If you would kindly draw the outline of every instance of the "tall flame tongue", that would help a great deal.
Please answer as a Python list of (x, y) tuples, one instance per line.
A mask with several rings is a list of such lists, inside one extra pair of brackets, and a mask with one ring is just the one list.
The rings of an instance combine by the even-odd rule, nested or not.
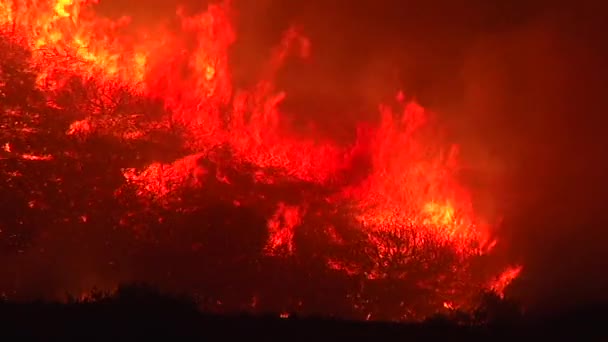
[[(110, 98), (96, 96), (97, 106), (84, 109), (86, 118), (73, 122), (67, 133), (86, 139), (88, 134), (103, 127), (125, 139), (138, 139), (146, 133), (178, 125), (183, 128), (190, 154), (170, 164), (154, 163), (141, 170), (127, 168), (124, 172), (126, 184), (137, 186), (137, 195), (171, 210), (181, 211), (184, 204), (179, 195), (187, 188), (211, 191), (211, 183), (223, 184), (234, 189), (232, 201), (236, 206), (267, 201), (266, 210), (270, 238), (264, 250), (270, 256), (288, 256), (298, 252), (294, 231), (322, 228), (330, 245), (356, 250), (356, 259), (338, 251), (326, 259), (328, 267), (373, 280), (398, 278), (406, 282), (416, 276), (416, 287), (429, 289), (425, 294), (434, 309), (464, 305), (472, 293), (483, 287), (501, 291), (518, 273), (509, 270), (508, 275), (485, 274), (473, 284), (472, 264), (479, 256), (489, 253), (494, 244), (488, 227), (478, 223), (467, 191), (454, 180), (457, 169), (457, 148), (439, 142), (440, 135), (432, 129), (429, 113), (417, 104), (404, 102), (403, 93), (398, 96), (402, 109), (401, 115), (386, 106), (379, 108), (383, 119), (376, 129), (361, 129), (357, 142), (350, 147), (294, 136), (281, 120), (280, 104), (287, 94), (274, 88), (272, 78), (289, 53), (305, 58), (310, 53), (308, 40), (295, 30), (289, 30), (270, 60), (269, 73), (252, 89), (235, 91), (232, 85), (227, 51), (237, 38), (231, 23), (228, 3), (211, 5), (205, 13), (189, 16), (178, 10), (176, 17), (182, 24), (177, 32), (164, 25), (124, 34), (130, 18), (115, 21), (97, 17), (89, 6), (97, 2), (84, 0), (34, 1), (2, 0), (0, 4), (0, 24), (8, 34), (21, 37), (32, 52), (31, 63), (38, 72), (37, 85), (46, 94), (49, 105), (62, 109), (58, 94), (68, 88), (74, 74), (93, 82), (101, 89), (123, 88), (149, 98), (162, 100), (166, 113), (155, 125), (118, 131), (115, 124), (118, 104)], [(325, 190), (288, 204), (254, 192), (260, 184), (271, 185), (282, 182), (302, 182)], [(246, 186), (236, 184), (234, 173), (249, 174), (252, 183)], [(345, 229), (333, 220), (346, 211)], [(352, 176), (361, 172), (361, 159), (368, 167), (363, 177)], [(357, 231), (355, 243), (345, 231)], [(131, 115), (132, 119), (150, 113), (138, 112)], [(488, 279), (500, 279), (499, 286)]]

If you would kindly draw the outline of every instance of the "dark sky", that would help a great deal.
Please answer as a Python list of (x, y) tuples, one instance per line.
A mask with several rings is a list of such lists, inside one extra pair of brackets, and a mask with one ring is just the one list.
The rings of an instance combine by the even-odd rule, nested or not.
[[(608, 212), (606, 207), (608, 156), (606, 107), (608, 86), (607, 51), (602, 4), (582, 1), (566, 4), (555, 1), (468, 1), (329, 0), (321, 1), (235, 0), (239, 38), (232, 55), (236, 82), (244, 84), (255, 78), (255, 71), (267, 56), (269, 48), (279, 41), (281, 32), (291, 24), (298, 24), (312, 40), (313, 54), (310, 61), (293, 65), (281, 74), (278, 84), (289, 92), (286, 108), (296, 117), (315, 120), (327, 133), (339, 136), (351, 131), (357, 121), (371, 118), (378, 102), (391, 96), (399, 87), (439, 114), (452, 131), (455, 141), (462, 145), (465, 161), (478, 168), (469, 181), (476, 183), (481, 200), (505, 217), (500, 232), (507, 256), (523, 262), (526, 270), (512, 292), (530, 303), (570, 305), (582, 300), (608, 299)], [(156, 0), (156, 9), (147, 1), (105, 5), (114, 11), (133, 14), (143, 22), (154, 19), (175, 8), (175, 2)], [(190, 7), (205, 6), (190, 0)]]

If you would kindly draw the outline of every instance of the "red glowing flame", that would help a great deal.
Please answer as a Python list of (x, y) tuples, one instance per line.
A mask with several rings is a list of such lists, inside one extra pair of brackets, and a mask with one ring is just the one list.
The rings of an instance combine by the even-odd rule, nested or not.
[[(470, 264), (474, 258), (489, 253), (495, 244), (490, 227), (478, 221), (468, 191), (455, 180), (458, 169), (458, 147), (442, 143), (439, 134), (429, 129), (435, 125), (431, 113), (399, 93), (397, 98), (401, 107), (397, 113), (389, 106), (380, 106), (381, 124), (375, 129), (361, 129), (357, 141), (351, 146), (342, 146), (330, 141), (320, 141), (294, 135), (282, 119), (280, 104), (288, 95), (273, 85), (272, 78), (290, 53), (305, 59), (310, 53), (310, 41), (295, 29), (288, 30), (270, 59), (268, 70), (252, 89), (234, 89), (229, 68), (228, 48), (237, 40), (228, 4), (211, 5), (206, 12), (192, 16), (176, 12), (182, 28), (177, 32), (162, 24), (126, 34), (120, 32), (129, 22), (128, 18), (114, 21), (96, 16), (90, 5), (97, 1), (76, 0), (16, 1), (2, 0), (0, 4), (0, 23), (4, 31), (24, 37), (24, 43), (32, 52), (31, 63), (37, 74), (36, 85), (48, 95), (49, 107), (65, 109), (57, 94), (70, 86), (70, 75), (78, 75), (99, 85), (87, 108), (70, 108), (86, 116), (72, 122), (65, 133), (77, 139), (85, 139), (96, 132), (114, 135), (125, 141), (143, 139), (147, 132), (167, 129), (176, 125), (183, 127), (189, 153), (170, 163), (156, 162), (144, 168), (124, 168), (125, 184), (135, 187), (139, 200), (170, 209), (185, 211), (179, 193), (185, 189), (209, 190), (213, 183), (236, 187), (239, 180), (229, 170), (249, 173), (252, 184), (274, 184), (286, 180), (306, 182), (333, 190), (317, 197), (330, 209), (317, 215), (326, 217), (344, 207), (351, 222), (372, 247), (372, 266), (367, 266), (336, 256), (327, 259), (327, 265), (352, 274), (365, 273), (369, 279), (397, 276), (407, 278), (413, 263), (406, 261), (406, 271), (389, 271), (391, 258), (409, 259), (423, 248), (438, 246), (449, 249), (456, 261), (419, 285), (427, 288), (448, 278), (460, 286), (470, 281)], [(305, 216), (318, 214), (309, 205), (309, 199), (296, 203), (279, 202), (267, 218), (268, 240), (264, 250), (268, 255), (289, 256), (297, 249), (294, 239), (296, 228), (307, 229)], [(149, 98), (161, 100), (167, 113), (153, 124), (141, 125), (135, 123), (148, 112), (131, 112), (118, 116), (126, 105), (113, 90), (120, 87)], [(436, 305), (450, 309), (460, 306), (470, 293), (463, 294), (450, 285)], [(266, 200), (247, 189), (230, 199), (236, 207)], [(486, 287), (501, 293), (522, 268), (517, 268), (499, 276), (499, 280)], [(328, 233), (326, 238), (337, 246), (345, 244), (330, 222), (315, 222)], [(369, 168), (363, 178), (354, 181), (350, 175), (357, 167), (356, 158), (369, 158)], [(416, 267), (433, 273), (433, 258), (418, 262)], [(20, 154), (21, 158), (41, 161), (51, 159), (51, 155)], [(4, 154), (12, 154), (11, 144), (5, 143)], [(129, 226), (130, 213), (121, 221)], [(88, 216), (81, 215), (82, 223), (88, 223)], [(202, 165), (200, 160), (209, 160), (211, 165)], [(244, 171), (247, 165), (254, 167), (254, 171)], [(228, 149), (227, 157), (222, 154), (222, 149)]]
[(501, 297), (504, 297), (504, 293), (505, 289), (513, 280), (517, 278), (522, 270), (522, 266), (518, 266), (514, 267), (510, 267), (505, 270), (500, 274), (490, 284), (490, 288)]

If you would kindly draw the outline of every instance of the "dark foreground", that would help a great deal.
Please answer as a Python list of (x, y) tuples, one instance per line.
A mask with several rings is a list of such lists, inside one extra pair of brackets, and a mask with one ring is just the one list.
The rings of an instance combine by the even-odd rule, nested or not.
[(604, 308), (575, 310), (571, 313), (533, 318), (525, 316), (501, 315), (497, 313), (486, 313), (486, 323), (462, 323), (462, 319), (454, 317), (436, 317), (422, 323), (405, 324), (369, 322), (354, 322), (317, 318), (298, 318), (292, 315), (284, 319), (276, 315), (213, 315), (201, 313), (195, 303), (186, 298), (162, 295), (156, 292), (138, 288), (126, 288), (113, 295), (86, 301), (74, 301), (66, 303), (46, 303), (40, 302), (24, 303), (0, 302), (0, 324), (2, 340), (66, 340), (107, 341), (150, 338), (154, 340), (185, 339), (192, 340), (264, 340), (307, 341), (330, 340), (334, 341), (351, 340), (378, 340), (385, 341), (402, 340), (513, 340), (522, 339), (547, 340), (608, 341), (608, 316)]

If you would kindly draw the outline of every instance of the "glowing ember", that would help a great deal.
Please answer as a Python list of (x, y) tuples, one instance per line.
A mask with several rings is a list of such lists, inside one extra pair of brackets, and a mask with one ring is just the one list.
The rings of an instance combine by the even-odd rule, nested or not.
[(455, 309), (454, 305), (450, 302), (444, 302), (443, 304), (444, 308), (445, 308), (449, 310), (453, 310)]
[[(24, 160), (46, 162), (72, 155), (86, 161), (103, 139), (114, 139), (117, 150), (145, 142), (165, 141), (177, 135), (173, 148), (178, 151), (170, 158), (155, 150), (145, 158), (141, 149), (125, 161), (108, 152), (108, 168), (120, 169), (123, 178), (103, 185), (110, 188), (126, 210), (97, 217), (86, 211), (99, 200), (97, 185), (91, 187), (94, 196), (69, 203), (81, 225), (105, 219), (116, 219), (107, 227), (125, 226), (151, 234), (150, 243), (161, 245), (164, 238), (171, 237), (179, 247), (182, 239), (199, 239), (197, 233), (212, 235), (223, 228), (211, 214), (197, 221), (196, 233), (175, 230), (167, 226), (194, 212), (223, 210), (222, 224), (248, 209), (255, 212), (240, 223), (253, 225), (257, 214), (263, 216), (268, 235), (260, 254), (291, 259), (300, 252), (324, 262), (326, 268), (371, 281), (395, 280), (406, 285), (399, 296), (420, 291), (425, 303), (400, 311), (419, 310), (422, 315), (445, 309), (454, 310), (467, 302), (481, 286), (499, 293), (521, 272), (521, 267), (509, 268), (488, 286), (484, 286), (498, 274), (472, 274), (475, 259), (490, 252), (495, 243), (489, 227), (478, 222), (468, 191), (457, 182), (458, 148), (443, 141), (431, 114), (399, 92), (397, 96), (401, 109), (380, 106), (381, 123), (376, 129), (361, 129), (358, 138), (350, 147), (295, 135), (282, 117), (280, 104), (288, 95), (273, 85), (272, 79), (290, 54), (306, 59), (310, 54), (311, 41), (295, 29), (289, 29), (270, 58), (267, 74), (252, 89), (233, 89), (227, 52), (236, 39), (228, 4), (211, 5), (206, 12), (190, 16), (179, 10), (176, 15), (182, 26), (177, 30), (161, 25), (127, 35), (119, 30), (130, 23), (127, 17), (117, 21), (96, 17), (90, 5), (96, 1), (68, 0), (24, 2), (4, 0), (0, 2), (0, 24), (7, 36), (23, 37), (23, 47), (30, 51), (29, 67), (35, 75), (35, 89), (44, 95), (47, 110), (66, 122), (61, 131), (73, 145), (89, 143), (90, 149), (38, 154), (26, 153), (18, 155)], [(218, 255), (225, 241), (218, 238), (218, 247), (199, 241), (188, 241), (188, 250), (200, 254), (210, 247)], [(373, 300), (358, 295), (356, 307), (369, 319)], [(360, 172), (357, 160), (369, 160), (369, 170), (356, 182), (349, 175)], [(298, 232), (313, 241), (315, 252), (308, 251), (298, 241)], [(17, 145), (12, 140), (3, 144), (3, 153), (13, 155)], [(56, 176), (51, 183), (59, 187), (68, 180)], [(412, 313), (398, 312), (393, 317), (417, 317)], [(232, 226), (235, 244), (242, 233)], [(207, 221), (219, 225), (205, 230)], [(17, 124), (9, 123), (10, 129), (17, 132)]]

